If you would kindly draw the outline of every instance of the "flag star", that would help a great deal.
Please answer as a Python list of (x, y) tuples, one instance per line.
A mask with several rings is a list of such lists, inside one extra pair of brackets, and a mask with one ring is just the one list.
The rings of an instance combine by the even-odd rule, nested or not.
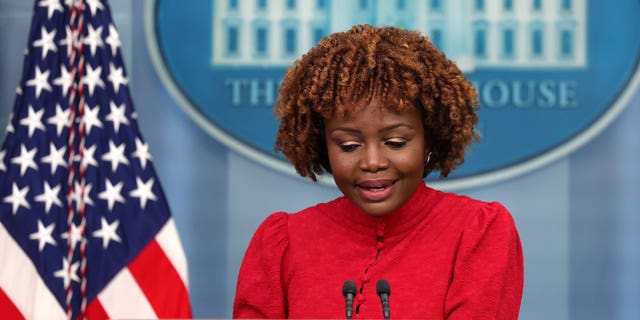
[(126, 144), (123, 143), (117, 147), (113, 141), (109, 141), (109, 152), (105, 153), (104, 154), (101, 159), (107, 161), (111, 161), (112, 171), (115, 172), (120, 162), (121, 163), (128, 166), (129, 162), (125, 155), (124, 156)]
[(34, 78), (27, 80), (26, 83), (29, 86), (35, 86), (36, 94), (36, 98), (38, 98), (40, 94), (43, 89), (51, 92), (52, 88), (48, 82), (48, 78), (50, 73), (49, 69), (42, 73), (38, 65), (37, 67), (36, 65)]
[(116, 135), (119, 131), (120, 124), (128, 125), (129, 121), (125, 114), (126, 110), (124, 103), (118, 106), (112, 101), (110, 101), (110, 113), (104, 118), (108, 121), (112, 121)]
[(67, 95), (68, 90), (71, 86), (73, 81), (71, 73), (69, 72), (64, 64), (61, 64), (60, 70), (60, 76), (57, 78), (53, 80), (53, 84), (61, 87), (62, 89), (63, 95)]
[(75, 224), (71, 224), (70, 226), (70, 230), (66, 231), (60, 235), (62, 239), (66, 239), (70, 248), (75, 248), (78, 242), (82, 241), (82, 231), (80, 226), (76, 226)]
[(16, 94), (18, 95), (22, 95), (23, 93), (21, 86), (17, 86), (16, 89)]
[(33, 47), (42, 47), (42, 59), (44, 59), (49, 51), (57, 52), (57, 48), (54, 42), (56, 31), (55, 29), (49, 33), (44, 26), (41, 29), (41, 37), (33, 42)]
[(98, 194), (98, 198), (105, 200), (108, 202), (109, 211), (112, 211), (114, 205), (116, 201), (118, 202), (125, 203), (124, 197), (122, 197), (121, 192), (123, 186), (123, 182), (118, 183), (114, 186), (109, 179), (106, 179), (106, 189), (102, 192)]
[(67, 167), (67, 163), (64, 157), (66, 153), (67, 147), (63, 146), (59, 149), (56, 148), (54, 143), (50, 142), (50, 154), (41, 158), (41, 162), (45, 163), (49, 163), (51, 167), (51, 174), (54, 174), (58, 166)]
[(94, 90), (97, 85), (102, 88), (106, 87), (103, 81), (100, 77), (100, 75), (102, 71), (102, 67), (100, 66), (99, 66), (95, 69), (92, 68), (91, 65), (87, 65), (87, 73), (84, 77), (83, 76), (82, 83), (87, 85), (88, 86), (90, 95), (93, 95)]
[(23, 176), (28, 168), (32, 168), (36, 170), (38, 169), (38, 167), (34, 160), (35, 155), (37, 152), (37, 146), (30, 150), (27, 150), (24, 144), (21, 147), (21, 152), (20, 156), (15, 157), (11, 159), (11, 163), (15, 163), (20, 165), (21, 176)]
[(105, 42), (110, 46), (112, 53), (113, 56), (115, 56), (118, 49), (121, 45), (121, 43), (118, 32), (117, 31), (113, 24), (109, 24), (109, 36), (106, 38)]
[(97, 238), (102, 238), (103, 248), (106, 249), (111, 241), (121, 242), (121, 238), (117, 235), (116, 230), (120, 222), (116, 219), (113, 223), (109, 224), (105, 218), (106, 217), (101, 217), (101, 228), (93, 232), (92, 235)]
[(137, 188), (130, 192), (130, 196), (140, 198), (141, 207), (144, 209), (148, 200), (153, 200), (153, 201), (157, 200), (156, 195), (151, 190), (153, 186), (154, 180), (152, 177), (147, 182), (143, 182), (140, 177), (136, 177)]
[(6, 154), (6, 150), (0, 150), (0, 171), (5, 171), (6, 173), (7, 168), (4, 159)]
[(117, 68), (112, 64), (114, 63), (110, 63), (110, 73), (108, 77), (108, 80), (112, 82), (114, 88), (114, 92), (117, 93), (119, 89), (120, 85), (126, 85), (129, 83), (128, 82), (127, 78), (123, 75), (124, 69), (123, 67)]
[(62, 268), (54, 273), (54, 277), (62, 278), (65, 290), (69, 287), (71, 281), (80, 282), (80, 278), (78, 277), (77, 273), (79, 266), (79, 262), (74, 263), (70, 265), (69, 261), (63, 256), (63, 264)]
[(88, 45), (90, 46), (91, 56), (93, 57), (95, 54), (98, 47), (103, 47), (104, 45), (102, 38), (102, 36), (103, 26), (101, 26), (96, 29), (94, 29), (92, 25), (88, 25), (88, 33), (85, 37), (83, 43)]
[(56, 186), (53, 188), (49, 185), (47, 181), (44, 181), (44, 190), (42, 194), (36, 196), (35, 199), (36, 201), (45, 203), (45, 213), (49, 213), (51, 208), (53, 204), (57, 205), (59, 207), (63, 206), (61, 201), (59, 195), (61, 189), (60, 185)]
[(63, 110), (59, 104), (56, 104), (56, 111), (55, 115), (47, 119), (47, 124), (52, 124), (56, 126), (56, 132), (58, 136), (60, 136), (65, 127), (70, 127), (71, 123), (70, 116), (70, 109)]
[(39, 251), (42, 252), (46, 244), (50, 244), (56, 247), (56, 242), (53, 238), (52, 235), (55, 225), (56, 224), (52, 223), (48, 226), (44, 226), (41, 220), (38, 220), (38, 226), (37, 224), (38, 231), (30, 234), (29, 239), (33, 240), (37, 240), (38, 242)]
[(4, 198), (2, 202), (11, 203), (12, 205), (12, 212), (14, 216), (16, 215), (18, 210), (20, 206), (30, 209), (30, 205), (26, 199), (29, 189), (28, 185), (21, 189), (17, 185), (14, 181), (12, 188), (12, 194)]
[(41, 130), (44, 131), (47, 130), (41, 120), (44, 113), (44, 108), (36, 112), (33, 107), (29, 105), (27, 117), (24, 118), (19, 121), (20, 124), (28, 127), (29, 137), (30, 139), (37, 128)]
[(86, 3), (90, 8), (90, 9), (92, 16), (95, 16), (97, 11), (97, 10), (101, 10), (105, 8), (104, 7), (100, 0), (87, 0)]
[(95, 159), (94, 155), (96, 150), (96, 145), (94, 145), (88, 148), (87, 148), (83, 151), (82, 155), (77, 155), (77, 156), (81, 163), (80, 167), (82, 168), (80, 169), (86, 169), (90, 165), (97, 167), (98, 163)]
[(83, 193), (82, 187), (80, 183), (76, 181), (74, 184), (74, 189), (73, 196), (72, 194), (73, 199), (76, 203), (77, 208), (81, 208), (86, 204), (94, 206), (94, 202), (90, 196), (91, 188), (92, 190), (92, 186), (91, 184), (87, 184), (86, 183), (84, 192)]
[(12, 123), (10, 122), (9, 122), (6, 127), (5, 132), (7, 135), (14, 132), (15, 130)]
[(77, 1), (75, 0), (64, 0), (64, 4), (68, 7), (70, 8), (74, 5), (74, 1)]
[(84, 110), (84, 114), (80, 123), (85, 126), (86, 135), (90, 134), (91, 130), (94, 126), (96, 127), (103, 128), (103, 125), (99, 118), (99, 106), (97, 105), (92, 109), (87, 106), (85, 106)]
[(59, 43), (59, 45), (64, 46), (66, 46), (67, 50), (67, 56), (68, 58), (71, 54), (74, 43), (77, 43), (77, 33), (76, 31), (72, 31), (70, 27), (69, 26), (65, 26), (65, 36)]
[(48, 19), (51, 19), (52, 16), (56, 10), (62, 12), (63, 12), (63, 7), (60, 5), (59, 0), (42, 0), (38, 3), (40, 7), (47, 7), (48, 13)]
[(13, 112), (11, 112), (9, 116), (9, 121), (6, 128), (6, 132), (7, 134), (15, 132), (15, 130), (13, 126), (12, 119), (13, 121)]
[(141, 139), (137, 138), (136, 139), (136, 151), (132, 153), (132, 156), (138, 158), (141, 164), (142, 169), (145, 169), (147, 161), (148, 160), (152, 160), (152, 157), (149, 151), (149, 149), (148, 144), (144, 143)]

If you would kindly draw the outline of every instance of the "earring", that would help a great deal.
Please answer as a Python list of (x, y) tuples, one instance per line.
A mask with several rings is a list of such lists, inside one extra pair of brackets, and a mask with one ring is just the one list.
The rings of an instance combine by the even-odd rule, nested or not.
[(429, 152), (424, 163), (424, 167), (426, 167), (428, 164), (430, 160), (431, 152)]

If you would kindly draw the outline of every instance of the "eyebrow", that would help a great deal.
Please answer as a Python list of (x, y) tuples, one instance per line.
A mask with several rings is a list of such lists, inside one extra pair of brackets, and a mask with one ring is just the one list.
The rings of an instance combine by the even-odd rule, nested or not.
[[(403, 123), (399, 123), (381, 129), (379, 132), (382, 133), (388, 132), (401, 127), (405, 127), (410, 129), (414, 129), (413, 127), (407, 124)], [(344, 131), (350, 133), (361, 133), (361, 130), (345, 127), (337, 127), (330, 131), (330, 133), (332, 133), (338, 131)]]

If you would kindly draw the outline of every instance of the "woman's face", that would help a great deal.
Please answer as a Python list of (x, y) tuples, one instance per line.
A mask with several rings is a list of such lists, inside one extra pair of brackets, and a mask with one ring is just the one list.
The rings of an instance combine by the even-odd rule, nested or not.
[(325, 119), (325, 134), (330, 164), (335, 182), (344, 195), (365, 212), (373, 216), (381, 216), (392, 212), (400, 207), (412, 196), (419, 184), (423, 183), (422, 176), (427, 153), (425, 145), (423, 124), (419, 111), (413, 107), (410, 111), (402, 113), (381, 110), (379, 103), (375, 98), (370, 104), (357, 113), (348, 118), (340, 119)]

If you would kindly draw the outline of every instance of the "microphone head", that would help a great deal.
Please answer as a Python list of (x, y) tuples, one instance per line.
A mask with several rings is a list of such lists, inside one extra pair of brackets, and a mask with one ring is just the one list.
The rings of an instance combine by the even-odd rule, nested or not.
[(343, 294), (343, 296), (347, 296), (347, 294), (351, 294), (355, 296), (357, 290), (356, 283), (352, 280), (348, 280), (344, 282), (342, 290)]
[(381, 279), (377, 282), (376, 286), (376, 290), (378, 295), (385, 294), (390, 295), (391, 291), (390, 286), (387, 280), (383, 279)]

